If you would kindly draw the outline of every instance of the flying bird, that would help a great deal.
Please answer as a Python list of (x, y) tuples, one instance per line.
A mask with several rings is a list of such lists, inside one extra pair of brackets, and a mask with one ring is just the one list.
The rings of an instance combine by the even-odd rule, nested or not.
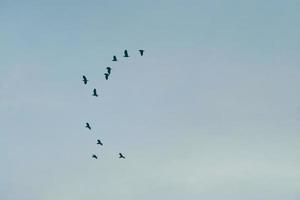
[(119, 153), (119, 158), (125, 159), (125, 158), (122, 153)]
[(128, 52), (127, 50), (124, 50), (124, 57), (129, 57)]
[(97, 90), (95, 88), (93, 91), (93, 96), (98, 97)]
[(107, 81), (110, 74), (108, 73), (103, 74), (105, 75), (105, 78)]
[(92, 157), (93, 158), (98, 159), (98, 158), (94, 153)]
[(144, 52), (144, 50), (139, 50), (141, 56), (143, 56)]
[(113, 60), (111, 61), (117, 61), (117, 57), (115, 56), (113, 56)]
[(111, 68), (110, 67), (106, 67), (108, 75), (109, 74), (111, 74)]
[(91, 129), (90, 124), (88, 123), (87, 122), (85, 127), (89, 129), (90, 131)]
[(98, 144), (102, 146), (103, 146), (103, 144), (98, 138), (97, 143)]
[(83, 80), (81, 80), (85, 83), (83, 84), (87, 84), (88, 80), (87, 80), (86, 76), (83, 75)]

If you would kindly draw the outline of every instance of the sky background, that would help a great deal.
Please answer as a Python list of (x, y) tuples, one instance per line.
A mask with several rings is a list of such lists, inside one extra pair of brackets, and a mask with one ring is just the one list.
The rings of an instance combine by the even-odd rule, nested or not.
[[(253, 0), (249, 1), (231, 0), (151, 0), (80, 0), (40, 0), (16, 1), (0, 0), (0, 119), (1, 123), (0, 138), (0, 200), (69, 200), (94, 199), (117, 200), (187, 199), (226, 200), (299, 200), (300, 196), (300, 38), (300, 2), (296, 0)], [(107, 66), (112, 68), (110, 80), (106, 81), (103, 75)], [(93, 87), (98, 89), (99, 98), (91, 97)], [(82, 82), (82, 75), (86, 75), (90, 81), (85, 87)], [(122, 58), (123, 49), (128, 49), (130, 58)], [(85, 122), (91, 122), (92, 132), (84, 128)], [(118, 160), (118, 152), (123, 152), (127, 159)], [(96, 139), (101, 139), (104, 144), (103, 148), (96, 145)], [(137, 49), (145, 49), (145, 56), (139, 56)], [(119, 62), (111, 62), (113, 54), (120, 58)], [(96, 161), (90, 157), (96, 153), (100, 158)]]

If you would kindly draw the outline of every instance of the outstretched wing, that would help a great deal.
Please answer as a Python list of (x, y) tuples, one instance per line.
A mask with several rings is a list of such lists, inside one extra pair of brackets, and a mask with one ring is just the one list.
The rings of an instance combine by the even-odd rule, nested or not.
[(143, 56), (144, 50), (139, 50), (141, 56)]
[(122, 153), (119, 153), (119, 158), (125, 158)]
[(96, 140), (99, 142), (96, 144), (103, 145), (103, 144), (100, 140)]

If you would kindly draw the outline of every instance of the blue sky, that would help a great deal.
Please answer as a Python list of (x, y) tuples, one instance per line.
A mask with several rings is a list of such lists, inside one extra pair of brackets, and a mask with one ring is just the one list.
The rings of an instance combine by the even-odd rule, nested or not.
[[(0, 3), (0, 118), (1, 122), (0, 141), (0, 200), (56, 200), (102, 198), (107, 200), (190, 199), (227, 200), (278, 199), (295, 200), (300, 198), (299, 147), (300, 135), (299, 54), (300, 47), (299, 2), (290, 0), (284, 1), (271, 0), (261, 1), (214, 0), (182, 1), (177, 0), (153, 1), (138, 0), (118, 1), (70, 1), (65, 0), (25, 1), (2, 1)], [(105, 81), (103, 75), (107, 66), (113, 67), (110, 81)], [(93, 98), (90, 93), (94, 87), (99, 90), (99, 98)], [(81, 81), (81, 75), (86, 75), (90, 81), (85, 87)], [(130, 59), (121, 58), (124, 48), (129, 50)], [(119, 161), (117, 153), (122, 151), (128, 159)], [(93, 129), (89, 131), (84, 128), (85, 121), (89, 121)], [(111, 62), (112, 55), (120, 56), (120, 62)], [(139, 57), (137, 49), (145, 49), (145, 56)], [(104, 142), (103, 148), (96, 145), (97, 138)], [(91, 160), (92, 153), (99, 155), (99, 160)]]

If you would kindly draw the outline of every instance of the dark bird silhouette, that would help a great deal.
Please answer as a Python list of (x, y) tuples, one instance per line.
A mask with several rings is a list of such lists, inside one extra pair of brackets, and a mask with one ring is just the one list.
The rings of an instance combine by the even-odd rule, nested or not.
[(144, 52), (144, 50), (139, 50), (141, 56), (143, 56)]
[(124, 50), (124, 57), (129, 57), (128, 52), (127, 50)]
[(106, 67), (108, 75), (109, 74), (111, 74), (111, 68), (110, 67)]
[(85, 127), (89, 129), (90, 131), (91, 129), (90, 124), (88, 123), (87, 122)]
[(98, 158), (94, 153), (92, 157), (93, 158), (98, 159)]
[(104, 76), (105, 74), (105, 79), (108, 80), (109, 74), (110, 73), (105, 73)]
[(119, 153), (119, 158), (125, 159), (125, 158), (122, 153)]
[(117, 57), (115, 56), (113, 56), (113, 60), (111, 61), (117, 61)]
[(98, 138), (97, 143), (98, 144), (102, 146), (103, 146), (103, 144)]
[(97, 90), (95, 88), (93, 91), (93, 96), (98, 97)]
[(85, 83), (83, 84), (87, 84), (88, 80), (87, 80), (86, 76), (83, 75), (83, 80), (81, 80)]

